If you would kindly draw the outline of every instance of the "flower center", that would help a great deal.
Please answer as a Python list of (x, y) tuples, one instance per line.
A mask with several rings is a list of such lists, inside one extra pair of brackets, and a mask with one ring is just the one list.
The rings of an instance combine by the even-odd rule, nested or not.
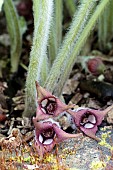
[(95, 115), (94, 115), (88, 111), (83, 115), (83, 116), (81, 120), (80, 125), (81, 125), (86, 128), (93, 128), (94, 127), (96, 123), (96, 119)]
[(56, 103), (56, 99), (52, 97), (51, 98), (47, 98), (41, 101), (41, 108), (44, 113), (48, 114), (53, 115), (56, 109), (57, 104)]
[(53, 128), (49, 128), (44, 130), (43, 130), (41, 134), (39, 136), (39, 140), (42, 144), (46, 144), (47, 145), (52, 143), (53, 141), (53, 139), (55, 135), (55, 130), (54, 132)]

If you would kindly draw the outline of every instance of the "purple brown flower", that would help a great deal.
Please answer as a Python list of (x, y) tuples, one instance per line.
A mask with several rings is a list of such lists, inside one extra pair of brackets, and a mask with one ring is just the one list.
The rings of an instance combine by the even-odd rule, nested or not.
[(105, 109), (106, 110), (100, 111), (102, 110), (97, 110), (86, 108), (77, 108), (77, 109), (73, 111), (74, 110), (68, 110), (67, 112), (71, 114), (74, 119), (75, 124), (79, 127), (78, 128), (88, 136), (97, 140), (99, 140), (95, 135), (98, 129), (98, 126), (102, 123), (102, 119), (103, 120), (105, 115), (112, 109), (113, 109), (113, 105), (110, 106)]
[(59, 124), (51, 119), (49, 119), (45, 121), (43, 121), (37, 122), (37, 118), (33, 118), (33, 122), (35, 127), (35, 146), (37, 150), (39, 155), (42, 156), (43, 156), (45, 152), (46, 153), (51, 151), (55, 145), (55, 144), (63, 141), (69, 138), (76, 138), (82, 136), (82, 134), (78, 133), (80, 134), (69, 134), (65, 132), (61, 129), (60, 128)]
[(58, 116), (58, 115), (64, 111), (65, 111), (73, 107), (73, 103), (72, 105), (67, 105), (62, 102), (56, 97), (42, 87), (37, 83), (39, 82), (36, 82), (36, 86), (38, 99), (37, 98), (38, 102), (38, 105), (36, 114), (36, 118), (37, 116), (39, 120), (46, 119), (50, 117)]

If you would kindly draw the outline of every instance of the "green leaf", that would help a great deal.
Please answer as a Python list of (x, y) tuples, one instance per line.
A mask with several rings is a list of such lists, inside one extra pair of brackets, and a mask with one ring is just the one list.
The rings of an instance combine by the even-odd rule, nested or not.
[(4, 9), (6, 17), (7, 24), (7, 28), (10, 36), (10, 43), (11, 47), (10, 51), (11, 57), (11, 71), (12, 73), (17, 72), (19, 63), (20, 55), (21, 55), (22, 43), (22, 37), (19, 23), (18, 18), (18, 16), (14, 5), (12, 0), (5, 0), (4, 3)]
[(19, 17), (19, 22), (21, 34), (22, 35), (26, 32), (27, 28), (27, 23), (24, 17)]

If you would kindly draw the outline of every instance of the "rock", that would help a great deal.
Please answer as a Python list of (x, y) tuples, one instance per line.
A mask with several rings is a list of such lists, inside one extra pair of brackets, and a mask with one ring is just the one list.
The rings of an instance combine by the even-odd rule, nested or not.
[(90, 170), (88, 169), (95, 170), (104, 170), (106, 166), (109, 167), (109, 161), (113, 163), (112, 159), (112, 155), (111, 152), (113, 148), (111, 144), (110, 143), (111, 140), (113, 140), (113, 131), (111, 126), (102, 128), (101, 129), (97, 134), (97, 136), (101, 138), (100, 142), (99, 143), (96, 141), (86, 136), (83, 137), (83, 139), (75, 140), (77, 139), (71, 139), (64, 142), (60, 144), (59, 153), (60, 157), (63, 157), (65, 161), (65, 163), (70, 169), (83, 170)]

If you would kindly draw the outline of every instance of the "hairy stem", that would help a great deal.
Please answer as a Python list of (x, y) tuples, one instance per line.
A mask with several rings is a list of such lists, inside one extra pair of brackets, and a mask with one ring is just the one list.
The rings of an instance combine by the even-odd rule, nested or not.
[(58, 52), (58, 49), (61, 43), (62, 39), (62, 17), (63, 5), (63, 1), (61, 0), (54, 0), (55, 6), (54, 16), (52, 25), (51, 26), (51, 31), (49, 43), (49, 56), (50, 64), (52, 65), (53, 62)]
[(62, 39), (62, 12), (63, 8), (62, 10), (63, 6), (63, 3), (62, 5), (63, 1), (61, 0), (56, 0), (58, 1), (55, 0), (55, 19), (56, 23), (54, 24), (56, 24), (55, 29), (56, 27), (56, 39), (57, 51), (61, 43)]
[(43, 62), (42, 63), (42, 67), (40, 75), (41, 77), (40, 84), (44, 85), (45, 82), (49, 73), (49, 71), (50, 65), (48, 61), (48, 57), (46, 56), (45, 55)]
[(76, 5), (74, 0), (65, 0), (65, 3), (71, 17), (73, 17), (74, 14), (76, 10)]
[(51, 20), (53, 8), (53, 1), (51, 0), (35, 0), (33, 1), (34, 19), (34, 31), (33, 44), (30, 55), (30, 61), (26, 83), (26, 93), (25, 106), (25, 110), (23, 114), (23, 116), (32, 116), (32, 115), (36, 108), (36, 94), (35, 81), (41, 82), (41, 72), (45, 72), (41, 70), (46, 68), (43, 65), (43, 61), (46, 60), (47, 55), (46, 54), (47, 49), (47, 45), (49, 34)]
[(103, 13), (99, 18), (98, 27), (98, 38), (99, 46), (101, 50), (106, 50), (107, 44), (113, 37), (113, 1), (110, 1), (108, 5)]
[[(73, 66), (74, 66), (76, 56), (77, 56), (87, 39), (90, 33), (94, 27), (99, 17), (102, 13), (107, 5), (109, 1), (110, 0), (101, 0), (100, 4), (97, 7), (89, 20), (87, 24), (84, 28), (80, 36), (75, 44), (75, 45), (70, 55), (70, 59), (68, 60), (67, 61), (65, 67), (63, 69), (63, 75), (62, 73), (57, 84), (57, 88), (55, 90), (57, 94), (61, 94), (63, 87), (66, 81), (69, 76)], [(61, 88), (58, 88), (59, 87)]]
[[(84, 25), (86, 24), (88, 19), (89, 19), (90, 12), (92, 9), (95, 3), (95, 1), (89, 0), (86, 1), (84, 0), (80, 6), (79, 9), (75, 15), (73, 21), (67, 34), (63, 42), (63, 44), (56, 58), (50, 71), (50, 73), (45, 84), (46, 89), (52, 92), (54, 91), (57, 86), (57, 84), (59, 80), (61, 75), (64, 74), (63, 69), (65, 69), (61, 66), (63, 66), (70, 60), (70, 56), (71, 50), (72, 50), (75, 43), (80, 35), (82, 30), (84, 29)], [(60, 94), (55, 94), (58, 95)]]

